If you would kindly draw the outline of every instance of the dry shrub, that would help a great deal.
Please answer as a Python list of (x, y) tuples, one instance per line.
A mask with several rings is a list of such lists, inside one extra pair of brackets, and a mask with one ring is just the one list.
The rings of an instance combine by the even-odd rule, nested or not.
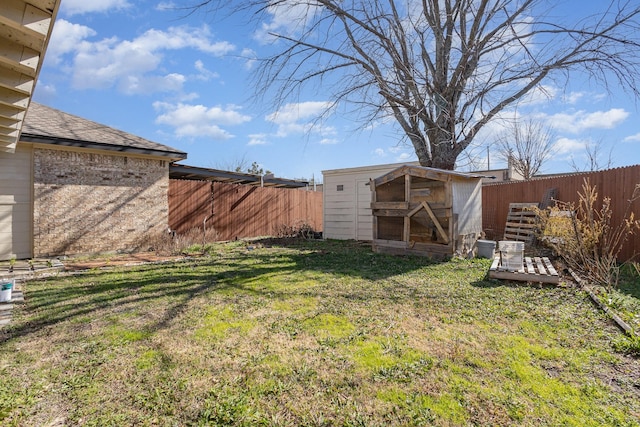
[(302, 220), (297, 220), (293, 225), (285, 224), (279, 224), (274, 227), (274, 231), (275, 237), (280, 238), (300, 238), (311, 239), (315, 237), (315, 232), (312, 225)]
[(543, 210), (536, 209), (540, 226), (538, 239), (554, 250), (576, 271), (586, 280), (606, 287), (617, 286), (619, 273), (617, 258), (624, 244), (634, 232), (640, 231), (640, 222), (631, 210), (632, 203), (640, 197), (640, 184), (636, 185), (632, 198), (628, 202), (621, 224), (612, 224), (611, 199), (605, 196), (600, 204), (596, 189), (586, 178), (578, 195), (579, 200), (577, 206), (573, 203), (556, 201), (557, 206)]
[(213, 229), (208, 229), (203, 233), (203, 229), (195, 227), (184, 233), (167, 232), (156, 237), (150, 244), (152, 250), (159, 254), (166, 255), (174, 255), (201, 250), (205, 247), (207, 243), (211, 243), (217, 241), (217, 232)]

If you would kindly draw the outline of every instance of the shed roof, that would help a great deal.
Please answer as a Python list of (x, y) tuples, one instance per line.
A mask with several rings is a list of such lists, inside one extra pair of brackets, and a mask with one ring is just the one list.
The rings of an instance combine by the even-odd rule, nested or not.
[(235, 172), (206, 168), (177, 164), (174, 163), (170, 165), (170, 178), (175, 179), (197, 180), (221, 182), (233, 184), (240, 184), (269, 187), (292, 188), (298, 188), (305, 187), (309, 184), (308, 181), (287, 179), (274, 177), (273, 175), (269, 174), (262, 176), (239, 172)]
[(407, 165), (403, 165), (375, 179), (375, 184), (377, 185), (392, 181), (402, 176), (407, 175), (415, 176), (440, 181), (446, 181), (452, 178), (457, 178), (471, 180), (479, 180), (484, 177), (481, 175), (467, 173), (420, 166)]
[(63, 146), (89, 148), (126, 153), (141, 154), (164, 157), (170, 160), (179, 160), (187, 158), (187, 153), (175, 149), (114, 128), (54, 109), (32, 101), (29, 107), (24, 123), (22, 134), (20, 140), (26, 142), (31, 142)]

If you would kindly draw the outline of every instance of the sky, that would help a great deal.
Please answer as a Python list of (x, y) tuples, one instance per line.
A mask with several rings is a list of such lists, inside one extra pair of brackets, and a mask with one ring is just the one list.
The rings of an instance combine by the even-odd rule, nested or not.
[[(322, 180), (322, 170), (328, 170), (417, 160), (413, 148), (401, 143), (401, 133), (393, 123), (365, 126), (338, 112), (321, 124), (314, 125), (314, 116), (327, 105), (321, 91), (299, 98), (275, 111), (270, 103), (258, 101), (254, 96), (255, 58), (268, 54), (272, 46), (265, 42), (264, 29), (286, 26), (287, 21), (274, 13), (269, 21), (253, 27), (238, 17), (215, 19), (209, 14), (198, 12), (189, 14), (174, 5), (189, 3), (151, 0), (62, 0), (61, 5), (33, 98), (36, 102), (143, 137), (188, 153), (188, 158), (180, 163), (195, 166), (231, 170), (239, 166), (248, 167), (254, 162), (281, 178)], [(569, 86), (556, 87), (553, 82), (545, 82), (545, 96), (533, 99), (516, 113), (522, 118), (531, 117), (554, 129), (554, 155), (542, 168), (541, 173), (569, 172), (588, 168), (586, 146), (597, 147), (601, 157), (600, 165), (622, 166), (640, 164), (640, 114), (637, 101), (628, 94), (614, 87), (611, 93), (576, 77)], [(498, 124), (490, 124), (479, 136), (471, 153), (479, 169), (505, 167), (491, 144), (501, 129)], [(602, 0), (583, 0), (580, 8), (596, 8)], [(474, 168), (461, 159), (458, 169), (467, 171)], [(568, 0), (562, 7), (568, 14), (572, 6)]]

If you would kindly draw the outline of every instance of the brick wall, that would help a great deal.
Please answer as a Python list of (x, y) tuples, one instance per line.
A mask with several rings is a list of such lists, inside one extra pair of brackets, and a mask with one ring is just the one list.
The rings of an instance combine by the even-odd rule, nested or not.
[(156, 235), (165, 232), (168, 226), (168, 161), (60, 150), (35, 149), (34, 157), (34, 256), (42, 256), (140, 250)]

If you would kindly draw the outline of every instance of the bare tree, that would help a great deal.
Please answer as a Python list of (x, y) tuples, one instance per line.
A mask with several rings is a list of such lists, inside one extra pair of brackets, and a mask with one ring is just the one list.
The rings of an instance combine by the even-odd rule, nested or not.
[(613, 167), (613, 156), (612, 158), (613, 147), (611, 147), (606, 158), (603, 154), (603, 140), (598, 140), (594, 142), (590, 141), (585, 144), (584, 156), (585, 160), (584, 166), (580, 166), (573, 157), (570, 160), (570, 166), (575, 172), (596, 171), (607, 169)]
[(261, 60), (256, 82), (258, 91), (281, 106), (313, 87), (332, 101), (325, 112), (329, 113), (333, 106), (350, 103), (365, 125), (390, 114), (395, 119), (412, 145), (422, 165), (453, 170), (457, 158), (470, 144), (482, 128), (501, 111), (523, 100), (550, 79), (568, 79), (571, 73), (579, 71), (605, 87), (617, 83), (637, 96), (637, 80), (640, 67), (640, 4), (634, 0), (611, 0), (599, 2), (602, 8), (596, 15), (578, 18), (579, 9), (569, 16), (554, 11), (555, 2), (546, 0), (226, 0), (203, 0), (194, 8), (228, 9), (252, 16), (273, 40), (274, 54)]
[(246, 155), (241, 155), (243, 156), (233, 159), (227, 159), (226, 161), (218, 162), (212, 168), (228, 171), (233, 171), (243, 173), (247, 173), (255, 175), (263, 175), (272, 173), (269, 169), (265, 170), (258, 162), (254, 161), (250, 164), (248, 158), (247, 160)]
[(257, 162), (253, 161), (250, 167), (245, 167), (245, 165), (240, 165), (236, 167), (235, 171), (238, 172), (244, 172), (255, 175), (259, 175), (261, 176), (266, 174), (270, 174), (273, 173), (269, 170), (264, 170), (264, 168), (260, 166)]
[(519, 173), (525, 180), (529, 180), (539, 173), (545, 162), (552, 156), (554, 151), (555, 135), (551, 128), (538, 121), (531, 119), (527, 119), (523, 121), (514, 121), (510, 122), (505, 130), (499, 134), (496, 140), (499, 157), (511, 164), (515, 172)]

